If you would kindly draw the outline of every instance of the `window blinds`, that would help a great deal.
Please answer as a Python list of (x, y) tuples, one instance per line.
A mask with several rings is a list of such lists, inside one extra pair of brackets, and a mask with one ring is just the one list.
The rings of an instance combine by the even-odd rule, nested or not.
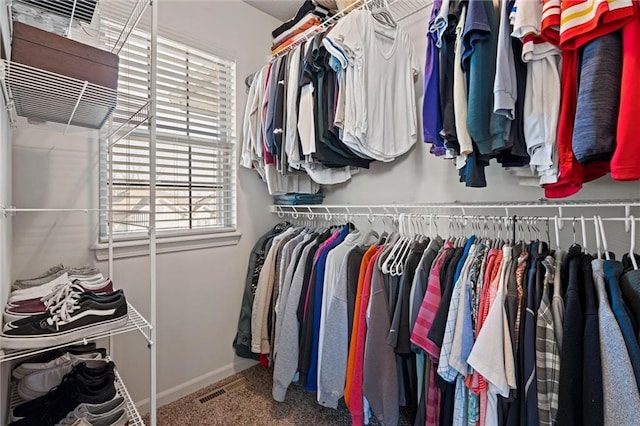
[[(157, 230), (162, 231), (227, 231), (235, 229), (235, 63), (175, 41), (158, 37), (157, 140)], [(141, 126), (132, 134), (113, 145), (113, 186), (104, 185), (103, 204), (107, 205), (108, 187), (113, 191), (113, 209), (130, 213), (119, 213), (114, 226), (114, 235), (140, 232), (142, 228), (125, 223), (140, 217), (139, 212), (149, 211), (149, 170), (148, 127)], [(150, 34), (135, 29), (120, 54), (120, 68), (118, 93), (144, 98), (148, 96), (150, 81), (149, 68)], [(134, 109), (128, 104), (126, 96), (120, 96), (111, 128), (118, 128)], [(105, 21), (101, 30), (106, 42), (112, 45), (117, 34), (113, 22)], [(103, 183), (108, 182), (108, 164), (103, 164)], [(106, 236), (107, 228), (104, 224), (101, 235)]]

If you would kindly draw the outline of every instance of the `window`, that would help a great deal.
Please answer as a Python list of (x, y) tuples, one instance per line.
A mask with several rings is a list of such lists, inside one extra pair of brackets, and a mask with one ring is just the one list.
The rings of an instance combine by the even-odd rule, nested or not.
[[(233, 231), (236, 225), (235, 200), (235, 63), (177, 41), (158, 37), (157, 108), (157, 229), (160, 234), (176, 234)], [(107, 162), (107, 140), (102, 140), (101, 161), (101, 206), (108, 206), (108, 190), (112, 191), (114, 209), (119, 211), (114, 219), (114, 238), (143, 236), (145, 230), (136, 225), (149, 209), (149, 174), (148, 127), (144, 125), (113, 145), (113, 182), (109, 182), (109, 172)], [(117, 128), (136, 110), (127, 99), (134, 97), (147, 98), (150, 88), (150, 34), (140, 30), (135, 30), (120, 53), (118, 103), (112, 118), (112, 129)], [(103, 34), (108, 43), (119, 35), (118, 26), (105, 20)], [(106, 239), (108, 215), (104, 214), (101, 221), (101, 239)]]

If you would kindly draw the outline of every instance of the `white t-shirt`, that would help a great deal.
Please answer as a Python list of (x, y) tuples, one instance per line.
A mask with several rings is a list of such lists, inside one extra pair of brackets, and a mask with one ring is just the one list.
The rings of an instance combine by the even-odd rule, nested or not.
[(357, 10), (344, 17), (326, 36), (345, 53), (349, 62), (346, 79), (347, 98), (346, 103), (344, 131), (344, 143), (365, 155), (380, 161), (388, 161), (407, 152), (417, 140), (417, 108), (415, 86), (415, 79), (419, 72), (412, 42), (408, 34), (398, 26), (392, 28), (379, 22), (366, 10)]

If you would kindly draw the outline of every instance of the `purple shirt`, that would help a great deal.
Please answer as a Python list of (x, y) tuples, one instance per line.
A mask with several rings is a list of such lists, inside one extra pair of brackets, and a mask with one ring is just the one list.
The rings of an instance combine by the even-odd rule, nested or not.
[[(429, 31), (427, 35), (427, 41), (424, 82), (423, 117), (423, 128), (424, 142), (432, 144), (431, 152), (437, 156), (443, 156), (446, 152), (443, 139), (439, 136), (442, 129), (442, 120), (440, 106), (439, 79), (439, 53), (436, 45), (437, 33)], [(432, 11), (429, 26), (435, 21), (443, 0), (435, 0)]]

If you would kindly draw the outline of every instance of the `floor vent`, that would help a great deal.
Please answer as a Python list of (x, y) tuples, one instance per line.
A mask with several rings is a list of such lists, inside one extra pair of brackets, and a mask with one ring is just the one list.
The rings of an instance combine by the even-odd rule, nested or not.
[(215, 389), (209, 393), (202, 396), (197, 399), (200, 404), (205, 404), (223, 395), (236, 392), (246, 387), (247, 381), (245, 378), (240, 378), (229, 383), (219, 388)]

